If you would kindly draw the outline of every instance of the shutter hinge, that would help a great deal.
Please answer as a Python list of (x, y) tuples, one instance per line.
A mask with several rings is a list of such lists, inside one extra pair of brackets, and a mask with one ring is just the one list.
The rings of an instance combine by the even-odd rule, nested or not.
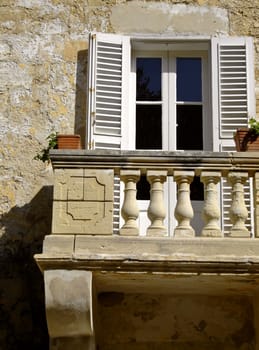
[(94, 148), (94, 140), (90, 141), (88, 143), (88, 148), (89, 150), (93, 150)]
[(89, 87), (89, 92), (94, 92), (95, 90), (95, 88), (91, 87)]
[(94, 125), (96, 121), (96, 113), (95, 112), (91, 112), (91, 115), (92, 125)]

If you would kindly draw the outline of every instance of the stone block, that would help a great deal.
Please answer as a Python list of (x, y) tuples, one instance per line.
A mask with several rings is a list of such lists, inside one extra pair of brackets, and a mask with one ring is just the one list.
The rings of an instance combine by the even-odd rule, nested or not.
[[(54, 191), (53, 198), (55, 200), (67, 200), (68, 192), (68, 191), (72, 192), (76, 190), (74, 189), (73, 188), (73, 184), (78, 183), (77, 187), (80, 187), (79, 183), (81, 183), (84, 176), (84, 169), (55, 169)], [(80, 189), (77, 190), (80, 192)], [(82, 188), (81, 191), (82, 193)]]
[(64, 337), (76, 337), (89, 336), (93, 335), (92, 301), (92, 273), (87, 271), (67, 270), (49, 270), (44, 272), (46, 311), (49, 334), (51, 338)]
[(59, 338), (56, 338), (50, 339), (50, 350), (72, 350), (70, 349), (77, 350), (83, 350), (81, 349), (90, 350), (94, 350), (96, 349), (94, 339), (94, 337), (63, 337)]
[(113, 170), (71, 169), (66, 169), (62, 170), (58, 169), (55, 174), (52, 231), (53, 234), (113, 234)]
[(49, 235), (45, 237), (43, 247), (43, 254), (60, 255), (62, 255), (62, 257), (72, 257), (74, 246), (74, 235), (69, 236), (67, 235), (57, 235), (59, 236), (53, 235)]

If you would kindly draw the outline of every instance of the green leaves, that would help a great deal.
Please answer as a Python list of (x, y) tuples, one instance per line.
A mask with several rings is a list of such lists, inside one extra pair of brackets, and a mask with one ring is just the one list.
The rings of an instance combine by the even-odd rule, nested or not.
[(256, 134), (254, 135), (259, 135), (259, 120), (258, 122), (255, 118), (251, 118), (249, 121), (249, 126), (251, 133)]
[(50, 160), (49, 156), (49, 152), (52, 148), (53, 149), (57, 148), (57, 132), (52, 132), (51, 134), (47, 136), (46, 141), (47, 139), (48, 143), (47, 147), (43, 148), (33, 159), (35, 160), (39, 160), (43, 162), (49, 162)]

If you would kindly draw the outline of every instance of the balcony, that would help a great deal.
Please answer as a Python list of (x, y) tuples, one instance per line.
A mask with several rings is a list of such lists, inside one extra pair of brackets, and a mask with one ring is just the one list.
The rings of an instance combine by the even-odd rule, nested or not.
[[(52, 349), (61, 349), (64, 344), (62, 338), (70, 339), (71, 348), (76, 349), (76, 337), (80, 338), (86, 349), (94, 349), (96, 341), (101, 349), (120, 349), (127, 345), (131, 349), (126, 333), (121, 329), (121, 338), (115, 343), (104, 330), (112, 325), (104, 317), (100, 322), (96, 320), (111, 300), (101, 301), (108, 296), (144, 295), (147, 300), (163, 295), (167, 297), (178, 295), (190, 301), (193, 297), (222, 298), (224, 305), (233, 300), (233, 313), (240, 302), (255, 315), (240, 319), (239, 329), (249, 322), (249, 340), (242, 331), (237, 343), (230, 337), (239, 330), (232, 329), (232, 319), (227, 319), (227, 333), (224, 339), (217, 333), (215, 342), (198, 338), (181, 338), (181, 344), (193, 341), (192, 348), (199, 345), (199, 349), (217, 349), (226, 341), (228, 345), (223, 349), (259, 349), (256, 331), (259, 320), (257, 296), (259, 283), (259, 169), (258, 154), (253, 152), (193, 152), (76, 150), (72, 151), (54, 150), (51, 155), (55, 177), (53, 203), (52, 234), (45, 237), (43, 252), (35, 257), (40, 268), (44, 272), (47, 316), (51, 339), (59, 339)], [(200, 211), (195, 210), (190, 194), (190, 185), (196, 175), (204, 185), (204, 199)], [(144, 174), (150, 185), (150, 197), (146, 209), (141, 212), (141, 202), (136, 199), (137, 182)], [(168, 182), (177, 188), (177, 194), (169, 207), (173, 209), (168, 213), (165, 199), (168, 193)], [(223, 183), (227, 185), (231, 195), (225, 207), (221, 204)], [(168, 337), (159, 335), (155, 346), (167, 349)], [(115, 199), (119, 195), (118, 183), (122, 186), (120, 205)], [(206, 323), (210, 322), (210, 305), (206, 310)], [(147, 344), (150, 340), (147, 329), (144, 337)], [(143, 216), (148, 224), (143, 226), (140, 221)], [(177, 349), (180, 343), (176, 340), (175, 346), (169, 349)], [(192, 226), (192, 222), (198, 222), (198, 229)], [(76, 307), (73, 300), (80, 300)], [(219, 323), (225, 321), (219, 316)], [(140, 327), (145, 329), (145, 321)], [(130, 307), (135, 310), (134, 302)], [(168, 226), (169, 221), (175, 225)], [(59, 322), (64, 316), (64, 322)]]

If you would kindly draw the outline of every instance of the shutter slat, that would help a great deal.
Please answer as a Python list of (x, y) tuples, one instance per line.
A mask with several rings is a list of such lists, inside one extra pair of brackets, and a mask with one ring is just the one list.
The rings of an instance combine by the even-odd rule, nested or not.
[[(220, 110), (219, 108), (220, 116), (220, 136), (224, 138), (233, 138), (233, 133), (237, 127), (237, 118), (238, 120), (238, 127), (247, 126), (248, 118), (247, 116), (248, 112), (247, 81), (246, 58), (246, 45), (235, 45), (231, 46), (229, 45), (219, 44), (218, 51), (219, 49), (219, 88)], [(225, 105), (225, 98), (231, 96), (231, 104)], [(225, 83), (226, 79), (232, 82), (230, 85), (229, 82)], [(240, 101), (240, 92), (242, 96), (242, 101)], [(232, 83), (234, 79), (235, 83)]]
[[(97, 73), (96, 82), (97, 86), (96, 93), (96, 105), (95, 128), (95, 133), (107, 133), (107, 135), (121, 135), (121, 112), (122, 80), (122, 44), (120, 41), (118, 44), (112, 43), (97, 42)], [(106, 79), (106, 89), (98, 90), (99, 82), (101, 86), (104, 79)], [(118, 98), (111, 98), (111, 91), (118, 93), (119, 92)], [(112, 59), (114, 56), (114, 52), (119, 54), (115, 55), (116, 59)], [(115, 87), (116, 91), (112, 91)]]

